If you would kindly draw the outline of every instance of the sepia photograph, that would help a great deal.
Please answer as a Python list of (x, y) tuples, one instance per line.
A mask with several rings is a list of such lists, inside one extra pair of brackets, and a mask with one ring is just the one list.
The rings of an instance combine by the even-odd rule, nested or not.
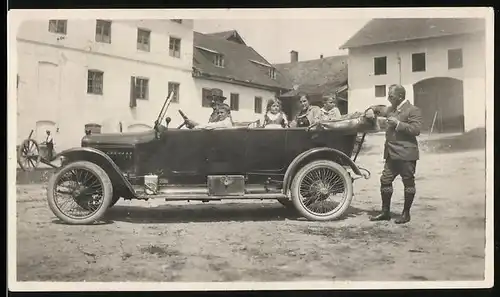
[(117, 287), (121, 290), (265, 289), (414, 288), (492, 287), (493, 283), (493, 12), (490, 8), (323, 9), (80, 10), (10, 11), (8, 23), (8, 224), (9, 290), (36, 290), (95, 291)]

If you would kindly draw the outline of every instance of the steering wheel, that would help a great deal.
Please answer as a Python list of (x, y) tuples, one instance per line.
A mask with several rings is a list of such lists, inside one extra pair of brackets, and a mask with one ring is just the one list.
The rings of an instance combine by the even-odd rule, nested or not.
[(184, 120), (184, 122), (180, 125), (179, 125), (177, 129), (180, 129), (187, 124), (188, 118), (180, 109), (178, 111), (181, 116)]

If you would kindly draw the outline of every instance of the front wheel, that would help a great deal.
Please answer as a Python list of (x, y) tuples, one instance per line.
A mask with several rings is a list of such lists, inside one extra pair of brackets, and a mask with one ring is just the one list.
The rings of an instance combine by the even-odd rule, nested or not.
[(294, 177), (291, 187), (292, 200), (295, 207), (303, 216), (310, 220), (321, 221), (335, 220), (342, 216), (348, 208), (353, 198), (353, 189), (352, 180), (347, 170), (337, 163), (327, 160), (318, 160), (310, 163), (301, 168)]
[(49, 180), (47, 192), (48, 204), (53, 213), (60, 219), (66, 223), (74, 225), (81, 224), (90, 224), (100, 219), (113, 201), (113, 189), (111, 181), (106, 172), (99, 166), (90, 162), (84, 161), (71, 163), (57, 171)]

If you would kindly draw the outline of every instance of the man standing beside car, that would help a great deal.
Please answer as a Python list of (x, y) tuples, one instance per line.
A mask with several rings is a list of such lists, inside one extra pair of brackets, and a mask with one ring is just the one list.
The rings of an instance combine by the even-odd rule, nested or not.
[(404, 224), (410, 221), (410, 210), (416, 193), (415, 182), (415, 178), (416, 164), (419, 159), (419, 153), (418, 142), (416, 138), (420, 133), (422, 122), (422, 118), (420, 109), (409, 102), (405, 97), (406, 93), (403, 86), (394, 84), (389, 87), (388, 100), (391, 105), (387, 107), (383, 106), (373, 106), (366, 110), (365, 117), (374, 119), (375, 115), (387, 118), (386, 140), (384, 147), (384, 153), (385, 165), (380, 180), (380, 190), (382, 202), (382, 212), (379, 214), (370, 218), (371, 221), (382, 221), (391, 219), (390, 208), (391, 200), (393, 192), (393, 182), (398, 175), (401, 176), (404, 187), (404, 206), (401, 217), (396, 219), (395, 223), (400, 224)]

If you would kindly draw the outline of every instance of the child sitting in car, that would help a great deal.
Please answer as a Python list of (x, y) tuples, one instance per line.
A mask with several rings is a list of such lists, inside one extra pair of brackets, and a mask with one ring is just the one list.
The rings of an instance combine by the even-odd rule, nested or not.
[(260, 125), (258, 126), (265, 128), (273, 129), (278, 128), (283, 128), (288, 127), (288, 122), (285, 114), (282, 110), (280, 101), (276, 99), (270, 99), (267, 103), (266, 112), (263, 117), (259, 121)]

